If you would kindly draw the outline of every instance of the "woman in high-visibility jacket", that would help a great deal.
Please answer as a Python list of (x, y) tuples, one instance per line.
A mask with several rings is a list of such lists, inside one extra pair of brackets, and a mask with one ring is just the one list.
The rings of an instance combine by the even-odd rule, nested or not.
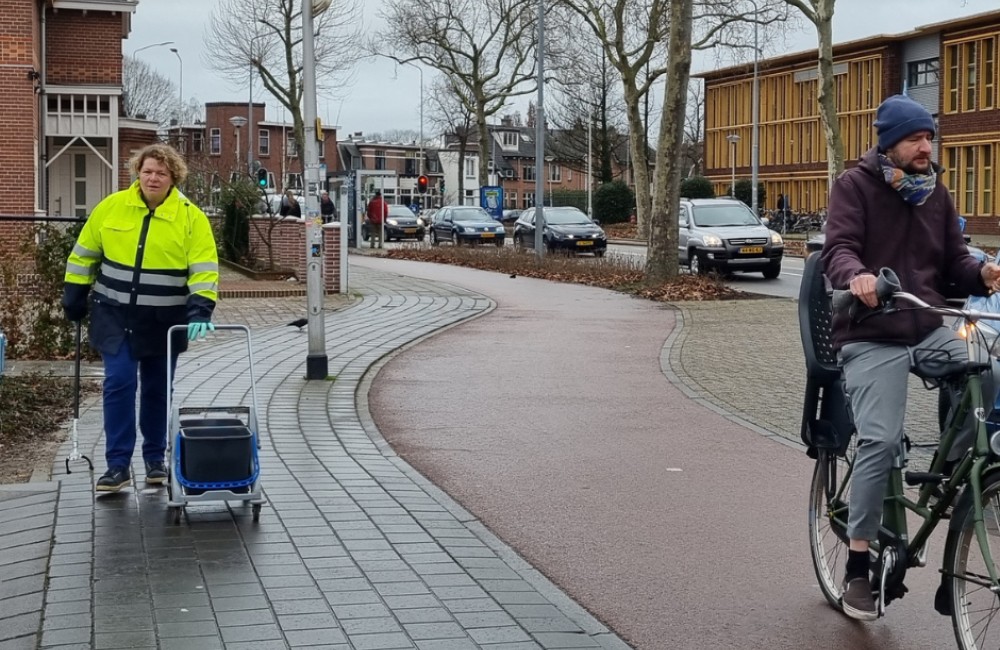
[(147, 484), (163, 484), (167, 479), (164, 457), (166, 447), (167, 357), (167, 331), (170, 326), (188, 324), (187, 336), (178, 330), (171, 343), (171, 376), (179, 353), (186, 349), (188, 340), (204, 337), (213, 327), (210, 321), (218, 295), (218, 258), (212, 230), (206, 215), (175, 187), (187, 177), (187, 166), (179, 154), (167, 145), (157, 144), (144, 147), (131, 160), (131, 172), (138, 178), (129, 188), (107, 196), (91, 212), (67, 262), (62, 306), (69, 321), (80, 321), (86, 316), (89, 301), (91, 316), (90, 343), (101, 355), (104, 363), (103, 404), (107, 471), (97, 482), (96, 491), (117, 491), (131, 484), (131, 461), (136, 441), (136, 408), (137, 373), (142, 385), (139, 416)]

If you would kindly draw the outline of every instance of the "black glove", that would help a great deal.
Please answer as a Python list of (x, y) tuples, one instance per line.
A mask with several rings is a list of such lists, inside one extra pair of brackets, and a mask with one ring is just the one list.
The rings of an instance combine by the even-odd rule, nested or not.
[(62, 305), (66, 319), (72, 322), (78, 322), (83, 320), (87, 314), (87, 298), (90, 290), (90, 286), (70, 283), (65, 283), (62, 301)]

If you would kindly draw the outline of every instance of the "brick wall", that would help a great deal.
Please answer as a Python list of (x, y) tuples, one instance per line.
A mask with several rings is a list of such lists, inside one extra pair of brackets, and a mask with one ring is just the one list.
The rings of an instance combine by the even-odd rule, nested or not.
[[(286, 219), (277, 222), (271, 234), (271, 240), (274, 251), (274, 260), (276, 265), (293, 271), (301, 283), (306, 281), (306, 223), (301, 219)], [(324, 292), (330, 294), (339, 292), (340, 262), (340, 228), (336, 224), (323, 227), (325, 252), (324, 259)], [(260, 232), (251, 223), (250, 234), (250, 245), (260, 259), (268, 259), (268, 251)], [(256, 221), (266, 236), (268, 222), (267, 217), (256, 217)]]
[[(3, 118), (0, 122), (0, 186), (7, 189), (0, 197), (0, 214), (31, 215), (35, 208), (35, 179), (37, 167), (36, 145), (37, 123), (37, 100), (35, 92), (36, 81), (30, 77), (37, 69), (37, 45), (36, 41), (37, 3), (32, 0), (0, 0), (0, 95), (3, 99)], [(4, 231), (19, 228), (0, 223), (0, 241), (12, 235)]]
[(122, 56), (122, 15), (116, 12), (59, 10), (47, 14), (47, 80), (49, 84), (82, 85), (103, 85), (120, 86), (122, 82), (121, 64)]

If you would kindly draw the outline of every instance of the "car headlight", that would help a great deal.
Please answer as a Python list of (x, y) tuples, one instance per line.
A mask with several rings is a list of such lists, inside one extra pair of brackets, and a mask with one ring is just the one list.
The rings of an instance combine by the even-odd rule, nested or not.
[(771, 243), (777, 245), (783, 244), (783, 240), (780, 234), (772, 230), (771, 235)]
[(398, 225), (398, 224), (397, 220), (393, 219), (387, 219), (386, 222), (388, 224), (394, 226)]
[(703, 237), (703, 242), (706, 247), (722, 247), (722, 240), (717, 236), (708, 234)]
[(554, 238), (557, 239), (565, 239), (566, 235), (563, 233), (557, 231), (549, 230), (548, 231), (549, 235)]
[(497, 233), (501, 233), (504, 232), (504, 227), (502, 226), (498, 226), (494, 229)]

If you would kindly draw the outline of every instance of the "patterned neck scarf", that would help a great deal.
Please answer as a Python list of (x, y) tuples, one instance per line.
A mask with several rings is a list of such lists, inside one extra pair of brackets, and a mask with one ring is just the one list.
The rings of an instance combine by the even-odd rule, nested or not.
[(879, 153), (879, 157), (882, 173), (887, 184), (896, 189), (907, 203), (918, 206), (924, 204), (933, 192), (936, 186), (937, 174), (932, 167), (929, 174), (908, 174), (898, 167), (884, 154)]

